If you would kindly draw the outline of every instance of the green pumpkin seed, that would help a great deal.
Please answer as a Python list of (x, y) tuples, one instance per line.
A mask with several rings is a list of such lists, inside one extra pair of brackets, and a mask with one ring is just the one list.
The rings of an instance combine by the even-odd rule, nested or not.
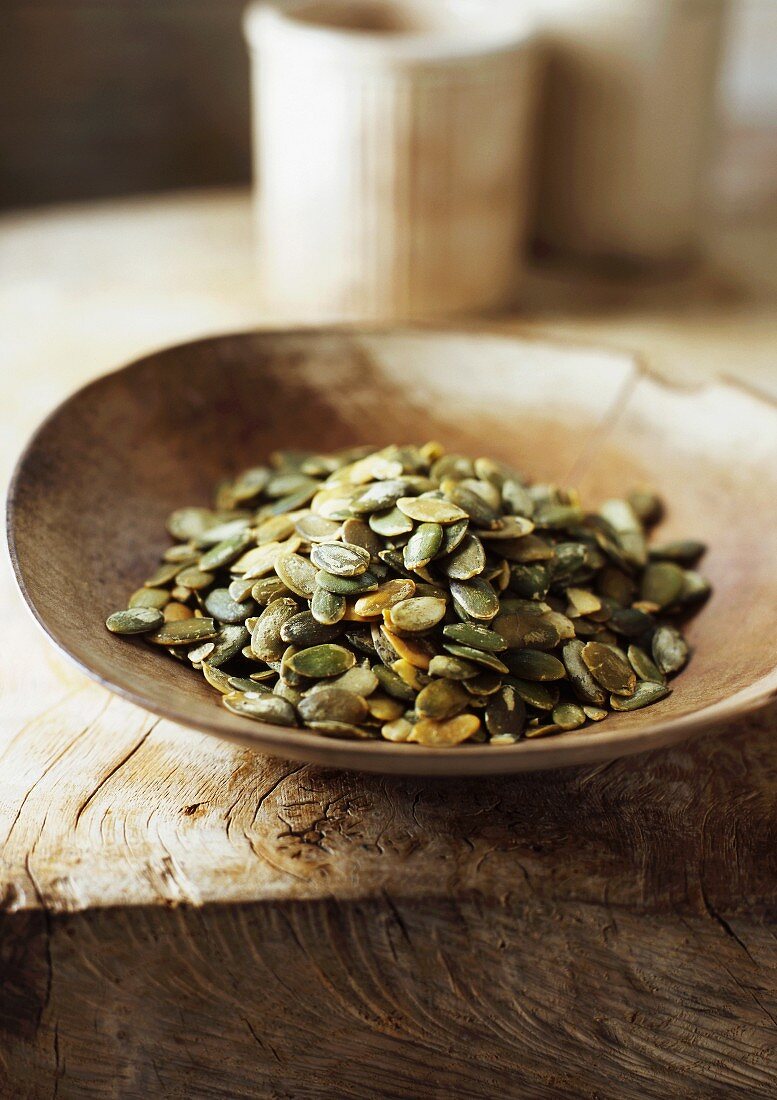
[(670, 692), (666, 685), (645, 681), (640, 681), (632, 695), (627, 697), (616, 694), (610, 696), (610, 705), (613, 710), (620, 711), (632, 711), (654, 703), (666, 697)]
[(469, 617), (479, 620), (490, 621), (499, 613), (499, 598), (490, 584), (478, 577), (466, 581), (450, 580), (450, 590), (453, 597)]
[(595, 722), (599, 722), (607, 717), (608, 712), (605, 708), (584, 704), (582, 708), (586, 717), (590, 720)]
[(269, 576), (260, 579), (246, 578), (252, 582), (251, 593), (252, 598), (261, 606), (265, 606), (274, 600), (282, 596), (288, 596), (290, 591), (278, 576)]
[(420, 691), (415, 701), (416, 712), (421, 716), (439, 719), (450, 718), (464, 710), (469, 703), (469, 695), (455, 680), (445, 679), (434, 679)]
[(484, 721), (492, 740), (499, 739), (503, 743), (515, 742), (521, 737), (526, 725), (526, 710), (524, 701), (513, 684), (504, 684), (489, 700), (484, 713)]
[(535, 614), (511, 613), (497, 616), (493, 623), (494, 629), (504, 640), (506, 648), (515, 649), (527, 648), (536, 649), (552, 649), (559, 643), (559, 633), (555, 626), (543, 617)]
[(493, 653), (501, 652), (507, 648), (507, 643), (501, 634), (480, 625), (471, 623), (457, 623), (443, 627), (443, 635), (458, 644), (469, 646), (475, 649)]
[(238, 558), (252, 542), (252, 536), (248, 530), (243, 530), (219, 542), (204, 554), (199, 560), (199, 569), (204, 572), (211, 572), (230, 564)]
[(208, 656), (208, 663), (215, 668), (222, 666), (239, 654), (250, 641), (250, 633), (244, 624), (227, 624), (222, 626), (215, 641), (215, 647)]
[(389, 610), (391, 626), (399, 631), (416, 632), (428, 630), (440, 622), (445, 615), (447, 606), (445, 601), (434, 597), (412, 597), (394, 604)]
[(239, 602), (233, 599), (227, 588), (215, 588), (204, 598), (205, 609), (209, 616), (223, 623), (235, 623), (244, 622), (252, 613), (255, 608), (253, 601)]
[(342, 523), (310, 512), (306, 512), (297, 519), (294, 524), (294, 530), (303, 540), (313, 543), (333, 540), (338, 537), (342, 529)]
[(557, 705), (553, 710), (552, 715), (552, 722), (562, 730), (569, 731), (577, 729), (581, 727), (585, 724), (586, 716), (582, 707), (575, 703), (566, 703)]
[(310, 601), (310, 610), (314, 619), (323, 625), (330, 626), (341, 621), (346, 613), (347, 602), (344, 596), (328, 592), (324, 589), (316, 586)]
[(563, 662), (575, 693), (581, 702), (588, 703), (601, 707), (605, 704), (607, 698), (606, 693), (593, 677), (590, 672), (582, 657), (584, 643), (576, 639), (566, 643), (562, 650)]
[(453, 484), (446, 494), (449, 500), (460, 509), (476, 526), (491, 529), (499, 527), (503, 521), (498, 509), (493, 507), (477, 493), (460, 484)]
[(678, 671), (686, 664), (689, 654), (689, 648), (685, 640), (677, 629), (669, 626), (661, 626), (656, 629), (652, 642), (652, 655), (661, 672), (667, 675)]
[(311, 599), (316, 589), (316, 576), (317, 570), (310, 560), (297, 553), (280, 554), (275, 558), (274, 565), (275, 572), (288, 590), (306, 599)]
[(440, 557), (451, 554), (461, 543), (468, 532), (469, 528), (468, 518), (448, 525), (443, 527), (443, 540), (439, 552)]
[(371, 485), (352, 502), (351, 509), (356, 515), (370, 515), (392, 509), (400, 497), (405, 495), (409, 487), (407, 481), (396, 479), (392, 480), (381, 481)]
[(509, 671), (507, 665), (492, 653), (455, 643), (445, 643), (445, 650), (455, 657), (504, 674)]
[(311, 691), (318, 689), (322, 683), (348, 691), (365, 698), (370, 696), (377, 690), (379, 683), (377, 676), (369, 667), (359, 666), (354, 666), (333, 681), (324, 681), (314, 685)]
[(666, 560), (685, 565), (692, 565), (705, 553), (706, 547), (703, 542), (688, 539), (669, 542), (650, 548), (650, 558), (656, 560)]
[(211, 618), (192, 618), (164, 623), (148, 638), (155, 644), (170, 647), (182, 645), (188, 645), (216, 638), (219, 632), (215, 621)]
[(112, 633), (129, 635), (146, 633), (156, 630), (163, 625), (164, 619), (159, 609), (151, 607), (137, 607), (116, 612), (106, 619), (106, 627)]
[(394, 538), (413, 531), (414, 526), (413, 521), (395, 506), (383, 512), (378, 512), (371, 514), (368, 521), (370, 529), (378, 535), (387, 538)]
[(313, 646), (333, 641), (342, 633), (342, 627), (338, 624), (322, 624), (316, 620), (310, 611), (304, 611), (286, 620), (281, 627), (280, 634), (282, 640), (290, 644), (301, 647)]
[(646, 652), (636, 645), (630, 645), (628, 649), (628, 660), (640, 680), (664, 684), (666, 677)]
[(457, 580), (466, 581), (476, 577), (483, 572), (486, 566), (486, 555), (482, 543), (475, 535), (465, 534), (464, 538), (456, 549), (440, 562), (440, 567), (447, 577)]
[(316, 574), (316, 584), (328, 592), (339, 595), (358, 595), (378, 589), (379, 583), (378, 578), (370, 572), (364, 572), (356, 576), (341, 576), (333, 574), (325, 570), (319, 570)]
[(506, 666), (513, 675), (523, 680), (538, 681), (553, 681), (563, 679), (566, 674), (565, 667), (559, 659), (548, 653), (539, 650), (529, 649), (523, 649), (513, 652), (509, 652), (504, 655)]
[(410, 703), (415, 703), (416, 693), (414, 689), (397, 675), (392, 669), (381, 665), (376, 665), (371, 669), (379, 681), (381, 689), (392, 697)]
[(429, 497), (400, 497), (396, 502), (397, 508), (405, 515), (414, 521), (442, 524), (449, 524), (468, 518), (465, 511), (449, 501)]
[(342, 646), (330, 643), (317, 645), (312, 647), (300, 650), (293, 655), (288, 662), (293, 671), (300, 675), (313, 679), (328, 678), (339, 675), (355, 665), (355, 658), (352, 652)]
[(542, 711), (550, 711), (558, 704), (560, 689), (556, 683), (544, 683), (537, 681), (529, 681), (511, 677), (507, 682), (514, 687), (517, 693), (524, 703)]
[(361, 547), (343, 543), (327, 542), (312, 545), (310, 555), (312, 563), (318, 568), (336, 576), (349, 578), (356, 577), (365, 573), (370, 563), (370, 553)]
[(150, 589), (161, 587), (166, 585), (173, 581), (181, 567), (175, 562), (166, 562), (159, 565), (152, 575), (144, 582), (144, 586)]
[(233, 713), (271, 724), (283, 726), (293, 727), (298, 725), (295, 709), (288, 701), (275, 695), (261, 694), (254, 698), (249, 696), (245, 693), (235, 691), (223, 696), (224, 705)]
[(139, 608), (152, 608), (158, 610), (163, 610), (166, 605), (170, 602), (171, 594), (167, 589), (142, 587), (133, 593), (128, 602), (128, 609)]
[(405, 568), (409, 570), (419, 569), (429, 564), (438, 552), (442, 543), (443, 535), (443, 529), (441, 525), (434, 523), (422, 523), (416, 529), (404, 548), (403, 557)]
[(239, 603), (244, 603), (251, 597), (251, 593), (255, 582), (252, 578), (237, 578), (231, 581), (227, 589), (229, 594), (232, 599)]
[(259, 617), (253, 629), (251, 636), (251, 649), (256, 657), (263, 661), (280, 660), (285, 649), (285, 644), (281, 637), (281, 629), (285, 622), (297, 615), (300, 610), (299, 605), (293, 600), (289, 598), (279, 598), (268, 605)]
[(534, 529), (534, 524), (531, 520), (518, 516), (506, 516), (501, 520), (501, 524), (498, 528), (480, 531), (481, 537), (489, 542), (505, 540), (514, 540), (519, 539), (531, 533)]
[(541, 600), (548, 592), (551, 580), (551, 572), (549, 566), (544, 563), (535, 563), (531, 564), (512, 564), (510, 568), (510, 589), (518, 596), (527, 600)]
[(366, 718), (368, 711), (366, 702), (361, 696), (340, 687), (333, 686), (323, 688), (304, 697), (299, 703), (298, 712), (301, 718), (307, 723), (314, 722), (339, 722), (357, 726)]
[(684, 578), (684, 572), (677, 564), (667, 561), (649, 562), (642, 576), (641, 593), (642, 600), (655, 604), (660, 608), (666, 607), (675, 602), (683, 590)]
[(623, 656), (615, 651), (613, 647), (596, 642), (589, 642), (584, 645), (580, 655), (583, 662), (593, 677), (606, 691), (622, 695), (632, 695), (637, 682), (636, 674)]

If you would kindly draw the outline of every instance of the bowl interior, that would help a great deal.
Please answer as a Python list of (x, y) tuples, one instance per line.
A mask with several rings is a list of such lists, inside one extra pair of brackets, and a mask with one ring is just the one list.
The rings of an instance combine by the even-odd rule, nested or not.
[[(519, 770), (602, 759), (668, 742), (758, 702), (774, 691), (775, 531), (772, 508), (777, 495), (777, 410), (735, 387), (715, 386), (692, 392), (673, 390), (641, 373), (629, 358), (619, 354), (475, 332), (305, 332), (232, 335), (169, 349), (100, 379), (69, 399), (42, 427), (20, 463), (10, 500), (9, 533), (17, 574), (28, 602), (50, 636), (92, 675), (139, 704), (188, 724), (286, 756), (338, 765), (404, 772), (457, 773)], [(695, 656), (667, 699), (643, 711), (612, 717), (592, 730), (506, 747), (471, 746), (449, 750), (327, 739), (308, 732), (283, 730), (231, 715), (200, 676), (145, 644), (117, 639), (104, 630), (104, 620), (146, 578), (168, 541), (163, 522), (170, 511), (184, 504), (208, 504), (218, 481), (262, 460), (275, 448), (332, 449), (351, 444), (434, 439), (449, 449), (510, 460), (534, 479), (577, 485), (592, 505), (645, 482), (659, 489), (669, 505), (659, 535), (700, 537), (711, 547), (702, 567), (715, 586), (714, 596), (687, 629)]]

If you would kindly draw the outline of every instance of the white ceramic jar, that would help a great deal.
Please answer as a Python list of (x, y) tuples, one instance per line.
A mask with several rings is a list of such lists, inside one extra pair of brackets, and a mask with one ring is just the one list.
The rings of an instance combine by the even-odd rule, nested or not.
[(520, 0), (524, 9), (532, 15), (545, 47), (546, 61), (541, 109), (536, 232), (539, 239), (556, 250), (591, 256), (641, 261), (670, 261), (686, 257), (696, 245), (702, 206), (702, 186), (713, 129), (716, 80), (724, 26), (725, 0)]
[(254, 148), (259, 260), (264, 300), (275, 316), (306, 320), (392, 320), (489, 308), (503, 304), (514, 293), (527, 214), (535, 77), (533, 40), (521, 10), (489, 0), (284, 0), (251, 6), (244, 22), (252, 59)]

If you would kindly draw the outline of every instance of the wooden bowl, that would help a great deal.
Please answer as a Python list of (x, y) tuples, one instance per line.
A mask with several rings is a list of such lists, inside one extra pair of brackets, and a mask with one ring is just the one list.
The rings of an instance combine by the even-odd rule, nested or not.
[[(511, 772), (593, 762), (670, 744), (751, 710), (777, 694), (775, 635), (777, 536), (777, 409), (736, 386), (717, 384), (695, 391), (676, 390), (652, 378), (625, 355), (509, 336), (423, 329), (402, 331), (266, 331), (210, 339), (158, 352), (88, 385), (61, 405), (38, 430), (18, 465), (9, 499), (9, 541), (18, 582), (33, 613), (51, 638), (89, 674), (120, 695), (165, 717), (272, 754), (334, 766), (389, 772), (443, 775)], [(601, 726), (510, 746), (473, 745), (441, 750), (376, 741), (351, 742), (254, 722), (227, 712), (215, 691), (189, 669), (142, 642), (116, 638), (103, 627), (106, 614), (121, 607), (169, 542), (163, 523), (169, 511), (183, 504), (207, 504), (215, 483), (282, 447), (329, 449), (367, 442), (422, 441), (433, 438), (464, 452), (483, 453), (515, 463), (535, 479), (576, 484), (592, 505), (646, 481), (663, 493), (670, 507), (660, 537), (700, 537), (711, 547), (702, 565), (715, 593), (687, 630), (695, 654), (666, 700), (639, 712), (609, 716)]]

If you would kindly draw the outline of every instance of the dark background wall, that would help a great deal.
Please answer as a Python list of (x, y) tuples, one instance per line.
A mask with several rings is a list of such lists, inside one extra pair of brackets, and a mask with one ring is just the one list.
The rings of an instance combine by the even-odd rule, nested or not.
[(13, 206), (245, 180), (250, 177), (248, 60), (241, 29), (242, 0), (0, 0), (0, 206)]

